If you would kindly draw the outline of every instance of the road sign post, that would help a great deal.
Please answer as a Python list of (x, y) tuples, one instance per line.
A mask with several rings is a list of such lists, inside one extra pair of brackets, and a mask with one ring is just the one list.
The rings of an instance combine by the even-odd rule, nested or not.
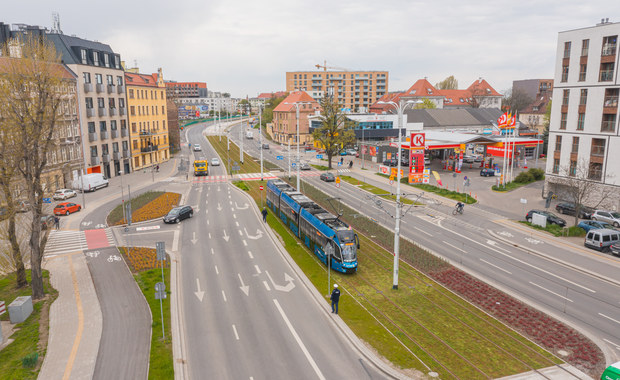
[(165, 242), (161, 241), (156, 242), (156, 259), (161, 263), (161, 268), (162, 282), (160, 282), (155, 285), (156, 295), (156, 299), (160, 299), (160, 303), (162, 326), (162, 337), (165, 341), (164, 326), (163, 312), (162, 299), (166, 298), (165, 290), (164, 267), (164, 263), (166, 259)]
[(163, 309), (163, 303), (162, 299), (166, 299), (165, 287), (165, 283), (163, 282), (159, 282), (155, 284), (155, 299), (159, 299), (160, 301), (160, 311), (161, 315), (162, 331), (162, 338), (165, 342), (165, 330), (164, 326)]
[(261, 208), (263, 208), (264, 207), (263, 202), (263, 186), (261, 185), (260, 184), (259, 188), (261, 196)]

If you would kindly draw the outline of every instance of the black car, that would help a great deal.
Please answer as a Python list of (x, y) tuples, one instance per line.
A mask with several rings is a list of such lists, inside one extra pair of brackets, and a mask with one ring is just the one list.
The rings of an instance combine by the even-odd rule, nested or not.
[(566, 221), (563, 219), (550, 212), (549, 212), (542, 210), (530, 210), (525, 217), (526, 221), (531, 223), (533, 218), (532, 214), (535, 213), (540, 214), (546, 216), (547, 222), (549, 224), (556, 224), (560, 226), (560, 227), (564, 227), (566, 225)]
[[(398, 165), (398, 160), (394, 158), (393, 158), (391, 159), (390, 159), (383, 161), (383, 165), (393, 167), (397, 167)], [(407, 160), (403, 158), (401, 161), (401, 166), (408, 167), (409, 164)]]
[(495, 176), (495, 172), (493, 169), (489, 168), (484, 168), (480, 170), (480, 176), (486, 176), (484, 177), (491, 176)]
[(172, 209), (162, 220), (166, 223), (177, 223), (184, 219), (191, 218), (193, 215), (193, 210), (191, 206), (180, 206)]
[(267, 150), (271, 149), (270, 148), (269, 144), (262, 144), (262, 149)]
[[(575, 215), (575, 203), (564, 202), (562, 203), (558, 203), (555, 208), (560, 214)], [(591, 219), (594, 210), (585, 206), (581, 205), (579, 213), (579, 218), (586, 219)]]
[(334, 182), (335, 180), (335, 176), (330, 172), (325, 172), (320, 175), (320, 180), (327, 182)]

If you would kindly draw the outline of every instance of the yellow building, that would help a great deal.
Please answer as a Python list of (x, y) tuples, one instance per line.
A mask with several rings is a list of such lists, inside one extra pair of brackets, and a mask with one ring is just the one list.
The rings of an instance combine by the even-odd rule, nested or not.
[(125, 72), (125, 77), (129, 115), (131, 149), (133, 170), (138, 170), (143, 168), (155, 166), (170, 159), (170, 147), (168, 137), (166, 96), (166, 87), (162, 75), (163, 70), (159, 69), (157, 74), (149, 75), (129, 72)]

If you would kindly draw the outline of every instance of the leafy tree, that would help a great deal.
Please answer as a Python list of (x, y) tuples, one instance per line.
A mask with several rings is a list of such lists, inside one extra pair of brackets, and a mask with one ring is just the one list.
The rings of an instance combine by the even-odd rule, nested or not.
[(272, 122), (273, 120), (273, 110), (286, 98), (282, 97), (271, 97), (270, 99), (266, 101), (265, 107), (263, 111), (262, 112), (262, 124), (264, 128), (265, 128), (267, 124)]
[[(44, 295), (41, 265), (45, 240), (41, 238), (41, 218), (44, 192), (42, 177), (48, 163), (48, 156), (54, 147), (54, 130), (63, 113), (63, 105), (75, 101), (75, 91), (71, 91), (71, 86), (76, 86), (72, 80), (69, 84), (63, 82), (66, 71), (60, 63), (60, 58), (52, 43), (41, 37), (28, 37), (23, 40), (11, 40), (3, 47), (0, 71), (0, 102), (2, 106), (3, 128), (10, 128), (13, 134), (12, 141), (16, 152), (12, 158), (23, 181), (29, 201), (32, 206), (31, 235), (29, 241), (33, 299), (41, 299)], [(19, 52), (19, 57), (15, 57), (15, 52)]]
[(518, 90), (511, 90), (507, 91), (507, 92), (502, 100), (502, 108), (506, 108), (512, 111), (513, 115), (516, 112), (520, 112), (533, 102), (533, 99), (523, 92), (517, 89)]
[(449, 76), (442, 81), (436, 84), (435, 87), (440, 90), (451, 89), (458, 89), (458, 80), (453, 76)]
[(436, 109), (437, 107), (435, 103), (431, 100), (427, 98), (423, 98), (422, 103), (419, 103), (414, 106), (414, 109)]
[(319, 142), (324, 148), (327, 155), (329, 169), (332, 169), (332, 157), (337, 154), (342, 148), (355, 142), (355, 136), (353, 130), (355, 123), (347, 118), (345, 114), (341, 111), (341, 107), (332, 97), (325, 95), (320, 102), (321, 108), (321, 126), (312, 132), (314, 140)]
[(222, 97), (225, 98), (230, 98), (231, 94), (230, 96), (230, 93), (224, 92), (226, 93), (222, 93)]

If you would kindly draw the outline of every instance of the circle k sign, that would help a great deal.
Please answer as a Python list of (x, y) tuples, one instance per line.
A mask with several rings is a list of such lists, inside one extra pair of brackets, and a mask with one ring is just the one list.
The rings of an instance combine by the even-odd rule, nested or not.
[(425, 134), (423, 133), (412, 133), (410, 138), (411, 144), (411, 148), (422, 148), (422, 150), (425, 146)]

